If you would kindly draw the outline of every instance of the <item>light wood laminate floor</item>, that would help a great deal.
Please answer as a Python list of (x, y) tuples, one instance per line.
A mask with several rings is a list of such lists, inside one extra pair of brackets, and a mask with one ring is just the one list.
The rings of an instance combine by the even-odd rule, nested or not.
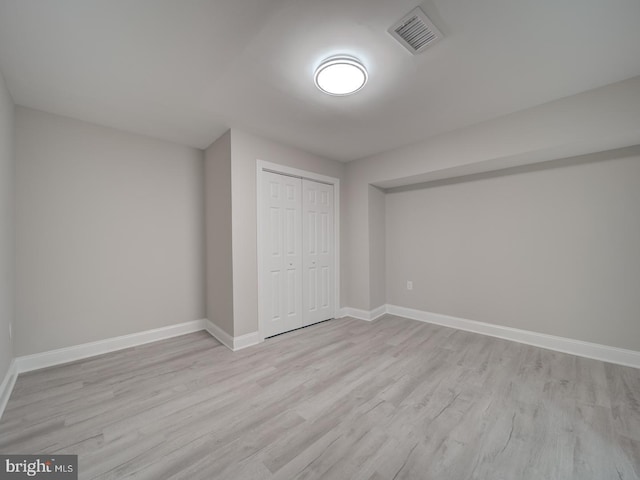
[(258, 346), (232, 353), (204, 331), (19, 376), (0, 426), (1, 453), (79, 453), (80, 478), (121, 479), (375, 479), (466, 479), (517, 480), (531, 479), (624, 480), (640, 478), (640, 371), (479, 335), (388, 316), (372, 323), (350, 319), (334, 320), (276, 337)]

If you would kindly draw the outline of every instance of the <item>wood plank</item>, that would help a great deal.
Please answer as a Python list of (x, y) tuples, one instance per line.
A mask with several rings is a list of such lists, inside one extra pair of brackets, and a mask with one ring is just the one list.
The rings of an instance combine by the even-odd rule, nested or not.
[(640, 371), (475, 334), (386, 315), (373, 323), (348, 318), (319, 324), (267, 340), (264, 344), (233, 353), (203, 331), (19, 376), (0, 425), (0, 450), (4, 453), (78, 453), (81, 479), (321, 479), (414, 479), (418, 478), (485, 479), (640, 479)]

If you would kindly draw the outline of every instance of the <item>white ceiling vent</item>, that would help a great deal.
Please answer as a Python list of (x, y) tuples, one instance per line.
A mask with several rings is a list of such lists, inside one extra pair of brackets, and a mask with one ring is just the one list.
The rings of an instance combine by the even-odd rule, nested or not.
[(391, 27), (388, 31), (395, 39), (414, 55), (420, 53), (441, 39), (443, 36), (422, 10), (420, 7), (417, 7)]

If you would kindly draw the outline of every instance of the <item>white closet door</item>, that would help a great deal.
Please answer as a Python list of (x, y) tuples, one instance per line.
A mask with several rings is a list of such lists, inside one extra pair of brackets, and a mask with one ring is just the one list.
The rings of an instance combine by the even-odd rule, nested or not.
[(334, 317), (334, 222), (334, 197), (333, 186), (304, 179), (302, 183), (303, 211), (303, 302), (304, 318), (303, 322), (305, 326)]
[(264, 213), (263, 218), (264, 222), (263, 257), (264, 263), (262, 285), (265, 290), (263, 297), (263, 304), (265, 337), (274, 335), (298, 328), (303, 327), (302, 292), (302, 202), (301, 197), (302, 179), (265, 172), (263, 176)]

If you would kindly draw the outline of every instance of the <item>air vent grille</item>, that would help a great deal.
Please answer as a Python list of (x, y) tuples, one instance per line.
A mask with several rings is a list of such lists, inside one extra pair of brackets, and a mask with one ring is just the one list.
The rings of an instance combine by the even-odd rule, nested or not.
[(389, 33), (405, 47), (411, 54), (416, 54), (421, 52), (442, 38), (442, 34), (435, 26), (421, 9), (417, 7), (393, 26), (389, 29)]

